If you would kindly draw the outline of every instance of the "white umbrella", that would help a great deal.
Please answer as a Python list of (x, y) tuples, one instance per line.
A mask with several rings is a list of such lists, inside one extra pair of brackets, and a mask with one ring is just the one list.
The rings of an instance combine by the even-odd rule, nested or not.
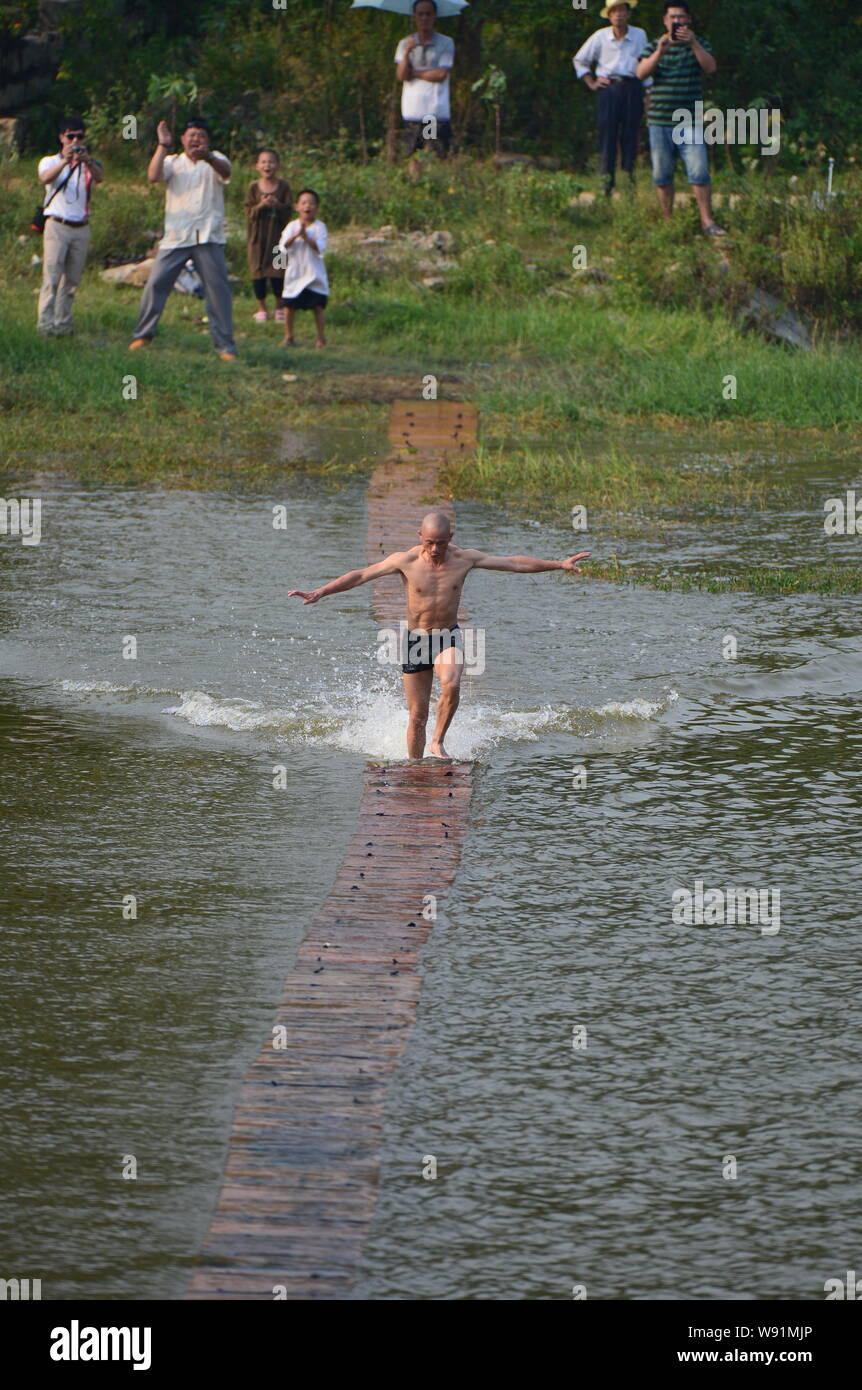
[[(389, 12), (411, 16), (413, 12), (413, 0), (353, 0), (351, 8), (367, 7)], [(437, 18), (445, 18), (459, 15), (467, 6), (469, 0), (437, 0)]]

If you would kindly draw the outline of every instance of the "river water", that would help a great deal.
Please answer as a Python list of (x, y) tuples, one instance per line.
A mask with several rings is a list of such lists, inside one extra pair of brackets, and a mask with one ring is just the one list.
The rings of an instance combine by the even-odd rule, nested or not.
[[(418, 1023), (389, 1095), (381, 1199), (355, 1297), (371, 1299), (569, 1299), (580, 1284), (591, 1299), (823, 1298), (824, 1280), (859, 1266), (859, 1163), (860, 601), (853, 598), (667, 594), (564, 577), (474, 573), (464, 600), (486, 632), (486, 672), (467, 677), (449, 748), (477, 764), (472, 820), (455, 889), (428, 942)], [(363, 562), (366, 524), (363, 480), (327, 494), (302, 477), (265, 496), (92, 488), (42, 478), (42, 544), (0, 536), (0, 789), (3, 835), (0, 1276), (42, 1278), (44, 1298), (179, 1298), (215, 1203), (237, 1086), (268, 1029), (295, 948), (328, 890), (352, 831), (365, 760), (402, 757), (405, 720), (396, 672), (377, 663), (368, 588), (307, 608), (285, 596)], [(572, 532), (467, 503), (457, 506), (460, 539), (491, 550), (556, 556), (572, 549)], [(673, 921), (676, 889), (763, 892), (760, 923)], [(819, 519), (800, 517), (789, 534), (792, 556), (822, 554)], [(729, 562), (740, 553), (740, 519), (725, 531)], [(272, 505), (284, 503), (288, 527), (274, 530)], [(696, 564), (690, 530), (678, 558)], [(276, 766), (287, 767), (286, 789), (272, 786)], [(421, 1176), (433, 1154), (437, 1179)]]

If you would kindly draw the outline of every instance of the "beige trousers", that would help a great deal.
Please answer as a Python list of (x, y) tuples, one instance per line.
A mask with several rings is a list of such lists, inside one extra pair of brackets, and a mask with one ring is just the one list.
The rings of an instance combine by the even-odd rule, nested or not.
[(75, 295), (84, 271), (90, 237), (89, 225), (69, 226), (48, 215), (43, 236), (43, 277), (38, 306), (38, 331), (45, 334), (63, 334), (72, 332), (72, 309)]

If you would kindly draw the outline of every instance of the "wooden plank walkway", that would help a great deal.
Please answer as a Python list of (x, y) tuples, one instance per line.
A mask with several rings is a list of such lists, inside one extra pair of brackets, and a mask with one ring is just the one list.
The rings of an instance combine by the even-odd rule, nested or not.
[[(472, 764), (422, 764), (366, 767), (356, 829), (332, 889), (299, 948), (270, 1034), (248, 1071), (235, 1110), (224, 1177), (211, 1226), (185, 1296), (190, 1300), (335, 1299), (347, 1297), (356, 1276), (377, 1198), (387, 1081), (398, 1065), (415, 1021), (420, 989), (420, 953), (433, 924), (433, 913), (441, 908), (454, 879), (467, 826), (472, 790)], [(416, 426), (394, 407), (392, 432), (414, 429), (413, 439), (422, 436), (422, 456), (389, 460), (376, 470), (368, 490), (368, 560), (412, 543), (423, 510), (442, 505), (434, 493), (439, 466), (448, 449), (475, 435), (475, 410), (451, 403), (407, 403)], [(404, 616), (403, 586), (384, 581), (374, 589), (373, 608), (377, 621), (397, 621)]]
[[(422, 514), (429, 509), (443, 510), (454, 523), (454, 512), (450, 501), (437, 495), (440, 466), (448, 456), (475, 448), (477, 437), (477, 411), (470, 403), (396, 401), (393, 405), (388, 438), (395, 452), (376, 468), (369, 482), (367, 552), (369, 563), (383, 558), (394, 550), (406, 548), (416, 543)], [(377, 581), (373, 593), (373, 614), (380, 623), (396, 623), (404, 617), (404, 583), (398, 575)], [(467, 619), (467, 610), (461, 610), (458, 619)]]
[(445, 454), (469, 452), (476, 448), (479, 413), (471, 403), (441, 401), (401, 401), (393, 402), (389, 428), (389, 442), (395, 449), (410, 451), (431, 451), (438, 457)]

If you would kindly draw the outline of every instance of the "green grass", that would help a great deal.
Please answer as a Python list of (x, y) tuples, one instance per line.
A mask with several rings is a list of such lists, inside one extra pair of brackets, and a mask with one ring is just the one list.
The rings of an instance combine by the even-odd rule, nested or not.
[(736, 569), (730, 574), (709, 572), (668, 575), (658, 567), (630, 566), (611, 562), (597, 562), (589, 560), (588, 574), (589, 578), (634, 584), (669, 592), (704, 591), (712, 593), (747, 592), (762, 596), (784, 596), (801, 593), (842, 594), (862, 594), (862, 567), (828, 565), (800, 566), (789, 568), (753, 566)]
[[(240, 360), (230, 367), (217, 361), (201, 319), (202, 302), (173, 295), (154, 345), (139, 354), (126, 352), (138, 305), (138, 292), (106, 286), (90, 273), (78, 295), (76, 340), (42, 340), (34, 333), (36, 279), (0, 286), (0, 310), (5, 326), (0, 352), (0, 410), (3, 420), (2, 464), (8, 469), (20, 458), (82, 475), (129, 479), (156, 476), (208, 482), (216, 477), (266, 474), (276, 467), (277, 437), (282, 427), (312, 428), (320, 424), (384, 425), (388, 400), (420, 395), (425, 374), (437, 374), (440, 394), (477, 402), (489, 451), (480, 456), (477, 478), (488, 491), (506, 491), (522, 469), (524, 448), (532, 449), (530, 475), (540, 479), (570, 469), (577, 450), (596, 447), (592, 441), (638, 426), (669, 430), (701, 424), (711, 432), (775, 425), (832, 431), (841, 441), (859, 417), (862, 356), (858, 348), (824, 348), (803, 358), (735, 334), (730, 325), (678, 311), (641, 310), (636, 316), (555, 299), (496, 307), (436, 298), (416, 303), (416, 290), (350, 287), (346, 307), (335, 293), (329, 320), (330, 350), (280, 350), (274, 324), (262, 330), (250, 323), (251, 298), (237, 297)], [(662, 492), (679, 499), (692, 485), (658, 464), (628, 474), (633, 491), (654, 503)], [(722, 378), (731, 371), (738, 379), (738, 401), (722, 400)], [(137, 378), (137, 399), (123, 399), (128, 374)], [(66, 427), (58, 439), (56, 413), (61, 411)]]
[(715, 506), (740, 505), (761, 507), (787, 493), (777, 485), (768, 466), (726, 462), (720, 471), (684, 470), (669, 458), (637, 454), (614, 443), (604, 447), (598, 444), (588, 456), (581, 444), (565, 450), (539, 451), (529, 447), (491, 448), (480, 446), (474, 458), (452, 462), (445, 471), (446, 483), (452, 494), (473, 496), (551, 517), (567, 513), (576, 504), (603, 511), (649, 510), (652, 515), (671, 508), (676, 516), (695, 508), (700, 512)]
[[(475, 458), (450, 465), (444, 480), (451, 492), (559, 518), (576, 503), (615, 514), (614, 526), (628, 534), (672, 514), (702, 519), (725, 506), (763, 507), (799, 497), (802, 484), (777, 481), (769, 457), (852, 457), (862, 416), (862, 360), (857, 191), (827, 215), (774, 197), (775, 184), (749, 179), (741, 208), (723, 218), (734, 233), (726, 268), (718, 265), (726, 250), (697, 235), (693, 209), (681, 208), (670, 229), (658, 222), (652, 189), (620, 203), (572, 203), (588, 180), (539, 170), (498, 171), (466, 158), (431, 166), (419, 185), (380, 162), (363, 167), (331, 162), (286, 173), (321, 189), (323, 217), (334, 231), (355, 224), (454, 232), (456, 264), (439, 292), (422, 289), (415, 266), (383, 270), (355, 247), (344, 246), (329, 258), (332, 281), (327, 351), (311, 351), (308, 318), (300, 315), (300, 348), (281, 350), (277, 325), (253, 326), (240, 206), (250, 169), (236, 169), (228, 194), (239, 362), (225, 365), (214, 356), (199, 300), (172, 295), (155, 342), (142, 353), (127, 353), (140, 291), (106, 285), (97, 274), (103, 261), (144, 254), (161, 224), (164, 193), (143, 183), (143, 168), (124, 173), (113, 167), (96, 195), (92, 262), (78, 296), (76, 339), (43, 342), (34, 332), (40, 239), (24, 235), (36, 194), (31, 163), (0, 163), (0, 404), (3, 474), (52, 468), (88, 480), (191, 486), (246, 486), (312, 467), (334, 479), (371, 467), (394, 398), (421, 397), (423, 378), (434, 373), (442, 397), (473, 400), (480, 408), (483, 444)], [(811, 315), (815, 349), (796, 353), (740, 331), (736, 311), (749, 282), (777, 291)], [(758, 592), (780, 592), (784, 583), (851, 593), (856, 581), (829, 571), (756, 569), (747, 576)], [(314, 432), (329, 426), (349, 427), (343, 447), (312, 450), (313, 460), (281, 461), (278, 444), (285, 430)], [(570, 267), (573, 245), (586, 245), (590, 267), (605, 267), (611, 282), (597, 285)], [(729, 584), (719, 575), (669, 581), (674, 585), (746, 587), (736, 572)], [(664, 585), (658, 571), (625, 571), (631, 581)], [(694, 453), (717, 460), (712, 467), (689, 466)], [(725, 381), (736, 378), (736, 399), (725, 400)]]

